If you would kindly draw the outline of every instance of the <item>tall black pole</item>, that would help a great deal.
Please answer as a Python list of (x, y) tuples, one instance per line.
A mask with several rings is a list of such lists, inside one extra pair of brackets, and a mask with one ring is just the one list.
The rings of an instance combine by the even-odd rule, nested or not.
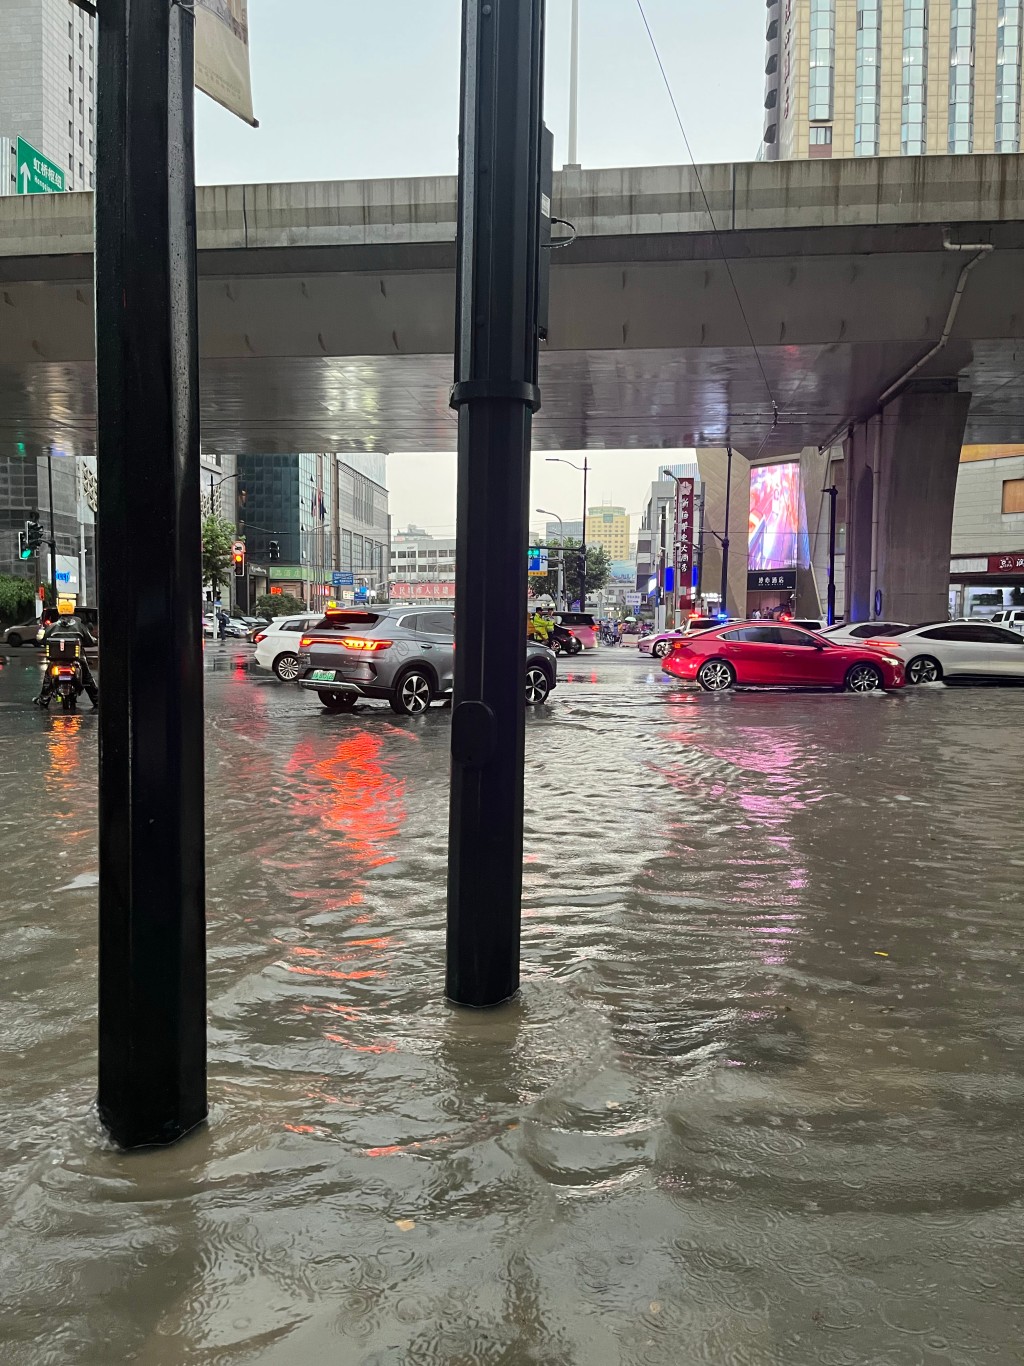
[(727, 474), (724, 519), (724, 529), (722, 541), (722, 563), (720, 612), (728, 613), (727, 596), (729, 576), (729, 568), (731, 479), (733, 452), (732, 447), (727, 446)]
[(105, 0), (99, 32), (98, 136), (95, 273), (99, 483), (99, 611), (104, 624), (100, 714), (99, 893), (99, 1115), (114, 1141), (124, 1149), (174, 1142), (206, 1117), (203, 711), (195, 189), (193, 155), (194, 14), (177, 0)]
[(836, 587), (835, 569), (836, 553), (837, 506), (838, 490), (837, 486), (832, 486), (826, 490), (830, 500), (829, 527), (829, 547), (827, 601), (827, 626), (835, 625)]
[(56, 542), (53, 487), (52, 462), (52, 449), (47, 447), (47, 464), (49, 507), (49, 527), (50, 535), (48, 544), (50, 552), (50, 584), (52, 596), (52, 605), (55, 609), (57, 605), (57, 591)]
[(581, 613), (586, 611), (587, 544), (587, 534), (586, 529), (587, 509), (588, 460), (585, 456), (583, 468), (583, 513), (580, 560), (581, 570), (580, 600), (579, 609)]
[(525, 740), (525, 669), (529, 474), (532, 414), (539, 406), (537, 328), (544, 0), (463, 0), (462, 100), (459, 199), (456, 376), (451, 402), (459, 410), (455, 689), (452, 746), (446, 994), (453, 1002), (472, 1007), (492, 1007), (512, 997), (519, 987)]
[(699, 532), (697, 562), (696, 606), (699, 610), (699, 604), (703, 589), (703, 574), (705, 539), (705, 491), (702, 485), (699, 503)]

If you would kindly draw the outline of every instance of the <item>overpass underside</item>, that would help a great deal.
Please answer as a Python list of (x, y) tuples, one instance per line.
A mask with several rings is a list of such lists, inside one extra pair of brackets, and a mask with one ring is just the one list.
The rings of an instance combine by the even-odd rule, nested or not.
[[(880, 395), (940, 340), (965, 256), (945, 249), (943, 224), (780, 230), (723, 234), (648, 234), (587, 238), (554, 257), (550, 337), (542, 361), (543, 407), (534, 424), (538, 450), (732, 445), (749, 457), (778, 455), (821, 443), (836, 431), (875, 412)], [(454, 325), (454, 245), (446, 242), (371, 246), (315, 246), (203, 251), (201, 255), (202, 445), (209, 451), (257, 453), (292, 450), (453, 450), (456, 420), (448, 405)], [(71, 454), (95, 453), (95, 410), (91, 260), (84, 255), (0, 257), (0, 453), (51, 446)], [(1024, 357), (1021, 353), (1024, 223), (958, 224), (954, 241), (991, 243), (994, 249), (971, 276), (949, 340), (917, 377), (947, 379), (972, 396), (966, 429), (970, 441), (1024, 441)]]

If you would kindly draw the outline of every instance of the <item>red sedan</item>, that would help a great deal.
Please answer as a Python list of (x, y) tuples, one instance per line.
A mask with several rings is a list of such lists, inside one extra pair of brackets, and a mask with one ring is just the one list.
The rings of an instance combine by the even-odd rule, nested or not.
[(688, 681), (696, 681), (705, 691), (716, 692), (739, 686), (780, 686), (842, 689), (862, 693), (905, 686), (903, 661), (879, 648), (857, 644), (835, 643), (818, 634), (789, 624), (733, 623), (686, 638), (681, 638), (661, 664), (664, 673)]

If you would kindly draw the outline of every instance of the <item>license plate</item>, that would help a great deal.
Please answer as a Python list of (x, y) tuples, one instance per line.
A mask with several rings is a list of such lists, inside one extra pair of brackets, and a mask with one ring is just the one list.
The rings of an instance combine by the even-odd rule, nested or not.
[(335, 682), (336, 670), (315, 670), (310, 674), (311, 681), (318, 682)]

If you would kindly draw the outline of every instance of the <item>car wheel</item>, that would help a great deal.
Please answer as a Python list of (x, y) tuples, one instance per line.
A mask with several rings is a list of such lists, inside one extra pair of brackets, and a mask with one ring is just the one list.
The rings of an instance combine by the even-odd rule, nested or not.
[(278, 656), (273, 663), (273, 671), (282, 682), (294, 682), (299, 676), (299, 661), (296, 655), (289, 653), (285, 653)]
[(697, 674), (697, 681), (701, 688), (709, 692), (716, 692), (730, 689), (735, 684), (735, 672), (729, 664), (722, 660), (709, 660), (703, 664)]
[(563, 648), (561, 642), (556, 638), (552, 638), (547, 642), (548, 646), (556, 656), (560, 656)]
[(919, 656), (910, 661), (906, 669), (906, 676), (909, 683), (916, 684), (928, 683), (940, 681), (942, 677), (942, 669), (938, 661), (929, 656)]
[(7, 636), (7, 644), (14, 648), (20, 648), (23, 642), (21, 636), (17, 633), (12, 633)]
[(655, 657), (660, 659), (665, 657), (669, 654), (671, 647), (669, 641), (659, 641), (652, 647), (652, 652)]
[(355, 706), (357, 699), (357, 694), (332, 692), (324, 690), (317, 693), (319, 699), (324, 706), (331, 710), (342, 712), (351, 711)]
[(543, 705), (548, 699), (551, 689), (550, 681), (546, 672), (541, 665), (535, 664), (527, 667), (525, 690), (525, 699), (528, 706)]
[(397, 714), (411, 716), (420, 715), (426, 712), (432, 700), (432, 689), (430, 680), (425, 673), (418, 669), (413, 669), (402, 676), (389, 700), (392, 708)]
[(884, 681), (881, 672), (878, 667), (870, 663), (862, 662), (851, 667), (846, 676), (845, 685), (846, 690), (855, 693), (867, 693), (882, 690)]

